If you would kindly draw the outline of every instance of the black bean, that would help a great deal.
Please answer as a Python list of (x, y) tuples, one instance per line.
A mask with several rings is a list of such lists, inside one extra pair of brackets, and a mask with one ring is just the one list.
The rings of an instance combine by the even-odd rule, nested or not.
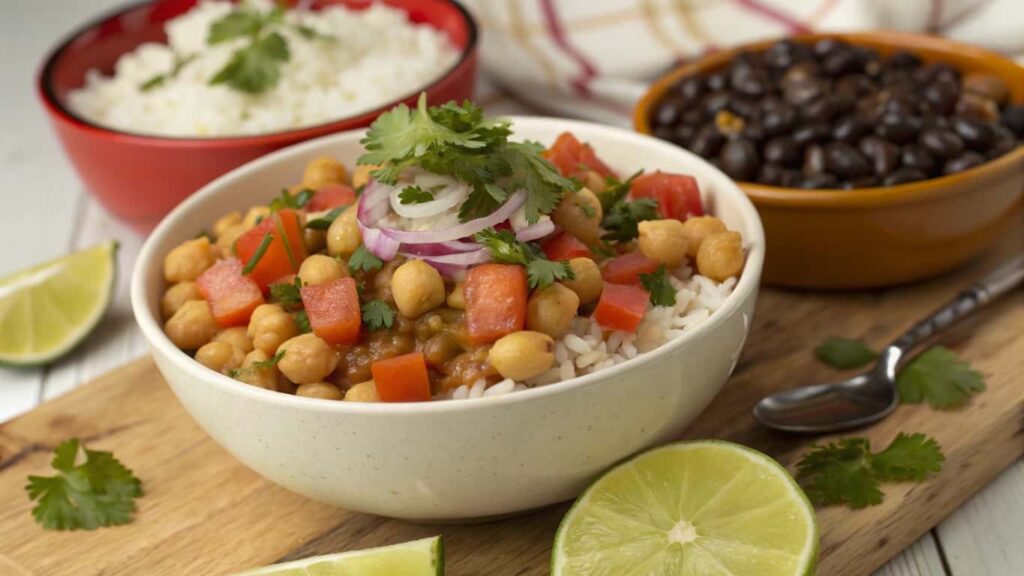
[(849, 74), (842, 77), (835, 83), (835, 93), (848, 94), (855, 98), (859, 98), (866, 95), (874, 90), (874, 85), (868, 77), (862, 74)]
[(884, 176), (895, 170), (899, 163), (900, 155), (899, 147), (881, 138), (874, 136), (868, 136), (861, 140), (858, 147), (860, 151), (870, 162), (876, 175), (880, 176)]
[(967, 151), (961, 155), (946, 162), (943, 168), (943, 173), (947, 175), (958, 173), (978, 166), (985, 162), (985, 157), (973, 151)]
[(799, 82), (790, 83), (784, 87), (784, 94), (787, 101), (797, 106), (803, 106), (813, 101), (824, 98), (827, 91), (825, 82), (815, 79)]
[(898, 144), (909, 142), (915, 138), (920, 127), (920, 120), (915, 117), (891, 113), (885, 113), (880, 116), (875, 127), (875, 133), (879, 136)]
[(680, 146), (688, 146), (695, 136), (697, 132), (697, 127), (687, 124), (680, 124), (675, 127), (673, 132), (667, 139)]
[(732, 94), (724, 91), (716, 91), (705, 96), (702, 100), (702, 106), (706, 117), (712, 117), (720, 111), (728, 107), (732, 99)]
[(732, 88), (743, 95), (756, 98), (762, 96), (768, 89), (769, 82), (763, 71), (759, 69), (751, 67), (738, 67), (733, 69), (730, 79)]
[(759, 144), (763, 142), (766, 138), (766, 134), (762, 124), (756, 121), (747, 122), (742, 132), (742, 136)]
[(920, 108), (914, 99), (906, 95), (891, 95), (882, 105), (881, 109), (882, 113), (890, 113), (900, 115), (915, 116), (920, 113)]
[(757, 178), (758, 182), (770, 185), (784, 185), (783, 180), (785, 172), (785, 169), (777, 164), (767, 163), (762, 165)]
[(891, 186), (913, 182), (927, 179), (928, 175), (918, 169), (912, 168), (901, 168), (893, 172), (883, 179), (883, 185), (887, 186)]
[(798, 187), (806, 189), (832, 189), (840, 187), (840, 182), (834, 175), (826, 173), (813, 174), (805, 175)]
[(817, 145), (809, 145), (804, 152), (804, 159), (802, 171), (805, 175), (822, 173), (826, 171), (826, 163), (824, 147)]
[(937, 160), (924, 146), (914, 143), (903, 146), (901, 153), (901, 164), (905, 167), (918, 169), (928, 174), (934, 173), (938, 166)]
[(815, 123), (827, 123), (831, 121), (836, 112), (834, 106), (829, 98), (819, 98), (805, 104), (801, 109), (801, 114), (806, 122)]
[(814, 43), (813, 48), (814, 55), (819, 58), (824, 58), (838, 50), (846, 48), (850, 45), (845, 42), (834, 38), (824, 38)]
[(707, 118), (700, 107), (695, 106), (688, 109), (682, 114), (682, 121), (687, 124), (696, 125), (704, 121)]
[(995, 138), (995, 132), (992, 125), (975, 119), (960, 117), (954, 117), (951, 122), (953, 129), (967, 147), (979, 152), (985, 152), (991, 147)]
[(825, 146), (825, 163), (827, 170), (835, 174), (841, 179), (853, 179), (870, 175), (872, 171), (872, 167), (869, 163), (854, 147), (842, 142), (832, 142)]
[(765, 162), (774, 163), (787, 166), (795, 166), (799, 164), (803, 156), (799, 146), (790, 137), (781, 136), (772, 139), (766, 142), (763, 149)]
[(834, 51), (825, 58), (822, 63), (822, 68), (824, 72), (832, 76), (839, 76), (851, 73), (862, 72), (864, 63), (863, 54), (858, 50), (851, 47)]
[(889, 57), (888, 64), (889, 65), (895, 68), (914, 68), (921, 65), (921, 60), (915, 55), (906, 51), (901, 50), (895, 52)]
[(829, 97), (836, 116), (844, 115), (853, 112), (856, 108), (858, 101), (854, 96), (843, 93), (836, 93), (838, 94), (833, 94)]
[(790, 85), (799, 84), (816, 79), (819, 75), (820, 71), (817, 65), (812, 61), (803, 61), (787, 69), (781, 81), (781, 87), (786, 91)]
[(728, 84), (728, 74), (724, 71), (717, 71), (708, 75), (705, 80), (706, 85), (709, 91), (719, 91), (725, 89)]
[(669, 126), (678, 123), (681, 119), (682, 114), (688, 103), (679, 97), (667, 97), (660, 102), (655, 109), (654, 116), (652, 119), (652, 123), (657, 126)]
[(1018, 143), (1012, 132), (1007, 128), (1002, 125), (993, 125), (994, 139), (993, 144), (988, 153), (988, 158), (994, 158), (1002, 155), (1016, 148)]
[(856, 143), (870, 131), (870, 127), (866, 122), (855, 116), (846, 116), (835, 123), (832, 129), (831, 136), (836, 140), (850, 144)]
[(881, 180), (875, 176), (867, 176), (856, 179), (847, 182), (850, 188), (860, 188), (875, 187), (881, 185)]
[(782, 185), (786, 187), (799, 187), (799, 186), (803, 179), (803, 173), (799, 170), (785, 170), (782, 176)]
[(725, 137), (712, 125), (707, 125), (699, 130), (690, 144), (689, 149), (700, 156), (707, 158), (713, 157), (717, 155), (725, 142)]
[(808, 124), (800, 127), (792, 133), (792, 137), (795, 143), (801, 147), (811, 143), (817, 143), (822, 142), (828, 139), (830, 135), (830, 129), (828, 125), (822, 124)]
[(747, 181), (753, 179), (758, 172), (760, 163), (757, 147), (751, 141), (744, 138), (737, 138), (730, 141), (724, 146), (719, 155), (720, 166), (728, 175), (737, 180)]
[(789, 40), (782, 40), (772, 45), (764, 54), (764, 60), (767, 65), (779, 69), (785, 69), (797, 62), (809, 58), (810, 54), (805, 45), (796, 43)]
[(798, 119), (798, 115), (796, 109), (789, 105), (783, 103), (762, 112), (761, 124), (767, 137), (774, 136), (791, 131), (797, 125)]
[(925, 101), (930, 105), (931, 109), (941, 114), (947, 114), (952, 110), (956, 103), (959, 96), (959, 91), (958, 87), (955, 83), (944, 81), (935, 81), (926, 86), (922, 91), (922, 95)]
[(942, 159), (947, 159), (955, 157), (961, 154), (965, 148), (963, 140), (953, 131), (939, 128), (931, 128), (921, 132), (918, 138), (919, 143), (923, 145), (928, 151)]
[(998, 105), (991, 99), (972, 93), (964, 93), (956, 103), (954, 110), (957, 114), (991, 122), (999, 118), (999, 112)]
[(759, 111), (760, 107), (759, 103), (757, 100), (745, 98), (739, 98), (733, 97), (727, 107), (727, 108), (745, 119), (751, 119), (755, 117)]
[(1024, 139), (1024, 104), (1010, 105), (1001, 113), (1000, 122), (1018, 137)]
[(684, 79), (676, 85), (675, 90), (689, 102), (695, 102), (704, 92), (705, 88), (703, 79), (697, 76), (691, 76)]

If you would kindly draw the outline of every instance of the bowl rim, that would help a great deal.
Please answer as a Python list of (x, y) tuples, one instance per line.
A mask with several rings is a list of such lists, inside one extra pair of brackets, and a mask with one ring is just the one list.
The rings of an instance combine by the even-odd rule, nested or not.
[[(649, 115), (652, 108), (674, 84), (683, 78), (722, 66), (741, 52), (763, 50), (783, 39), (804, 43), (827, 38), (836, 38), (855, 45), (912, 51), (924, 49), (945, 53), (956, 52), (973, 61), (988, 60), (1000, 77), (1010, 84), (1024, 84), (1024, 67), (1001, 55), (986, 49), (941, 37), (900, 31), (881, 30), (869, 32), (826, 32), (797, 34), (746, 43), (704, 56), (676, 67), (662, 75), (649, 86), (633, 109), (633, 126), (638, 132), (651, 135)], [(963, 172), (900, 185), (868, 187), (849, 190), (835, 188), (808, 190), (741, 181), (736, 183), (757, 205), (778, 207), (860, 209), (915, 203), (962, 193), (960, 185), (968, 180), (985, 176), (992, 177), (1018, 164), (1024, 165), (1024, 143), (1019, 143), (1015, 149)], [(1015, 99), (1024, 102), (1024, 91)]]
[(699, 166), (699, 171), (717, 176), (726, 186), (714, 193), (731, 195), (737, 203), (740, 218), (749, 226), (744, 242), (748, 249), (746, 262), (736, 285), (720, 307), (702, 324), (648, 352), (603, 370), (571, 379), (495, 397), (406, 403), (374, 403), (342, 402), (296, 396), (251, 386), (210, 370), (176, 347), (163, 332), (162, 325), (148, 307), (145, 281), (155, 267), (162, 266), (163, 254), (156, 254), (157, 247), (181, 220), (188, 220), (191, 212), (208, 197), (215, 196), (221, 187), (246, 174), (260, 171), (280, 161), (315, 150), (334, 141), (361, 138), (366, 129), (349, 130), (302, 142), (260, 157), (217, 178), (190, 196), (167, 215), (147, 238), (138, 255), (131, 278), (130, 299), (134, 317), (155, 356), (163, 356), (194, 380), (228, 394), (240, 394), (258, 402), (267, 402), (283, 408), (320, 410), (340, 414), (410, 414), (443, 413), (505, 406), (542, 399), (548, 396), (564, 394), (600, 381), (613, 379), (645, 363), (671, 355), (720, 325), (749, 298), (756, 298), (765, 256), (765, 237), (761, 219), (753, 204), (736, 184), (716, 167), (693, 153), (658, 139), (623, 128), (576, 120), (535, 116), (509, 116), (515, 136), (515, 126), (524, 124), (538, 126), (554, 123), (560, 131), (580, 129), (603, 132), (616, 139), (662, 149), (666, 152), (686, 158)]
[(354, 123), (370, 120), (401, 103), (412, 99), (422, 92), (427, 92), (450, 79), (453, 73), (465, 66), (476, 54), (479, 37), (479, 26), (469, 10), (458, 0), (440, 0), (453, 6), (461, 16), (467, 28), (467, 41), (458, 58), (452, 65), (433, 81), (411, 92), (377, 107), (347, 116), (312, 125), (265, 133), (203, 138), (191, 136), (167, 136), (134, 132), (104, 126), (79, 115), (57, 97), (52, 84), (52, 73), (58, 60), (71, 44), (108, 22), (120, 18), (126, 13), (160, 1), (156, 0), (142, 0), (107, 11), (66, 34), (46, 55), (36, 74), (36, 91), (38, 97), (51, 114), (81, 129), (100, 135), (111, 136), (125, 143), (187, 148), (192, 147), (230, 147), (250, 145), (276, 145), (287, 142), (304, 140), (335, 131), (352, 129)]

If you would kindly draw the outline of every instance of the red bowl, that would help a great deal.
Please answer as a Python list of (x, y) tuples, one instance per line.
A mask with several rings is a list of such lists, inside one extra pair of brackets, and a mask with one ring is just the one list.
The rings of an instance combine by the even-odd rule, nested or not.
[[(118, 57), (145, 42), (166, 42), (163, 23), (191, 9), (198, 0), (157, 0), (119, 10), (79, 29), (49, 54), (37, 78), (38, 92), (70, 160), (89, 191), (112, 213), (142, 233), (148, 232), (175, 205), (208, 182), (234, 168), (267, 153), (309, 139), (336, 132), (367, 126), (382, 112), (401, 102), (414, 105), (420, 89), (377, 109), (362, 114), (304, 128), (251, 136), (211, 138), (184, 138), (141, 135), (103, 127), (79, 117), (64, 104), (68, 92), (83, 85), (86, 72), (94, 68), (110, 74)], [(473, 97), (477, 60), (477, 27), (469, 13), (453, 0), (382, 0), (386, 4), (407, 12), (411, 22), (426, 23), (446, 33), (462, 56), (444, 76), (422, 89), (432, 103)], [(370, 6), (371, 0), (321, 0), (316, 6), (343, 4), (356, 9)]]

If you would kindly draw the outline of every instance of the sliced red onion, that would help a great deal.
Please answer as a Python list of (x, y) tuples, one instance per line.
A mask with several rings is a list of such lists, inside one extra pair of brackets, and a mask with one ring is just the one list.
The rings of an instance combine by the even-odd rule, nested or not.
[(390, 208), (400, 216), (411, 219), (420, 218), (427, 218), (436, 216), (461, 204), (469, 194), (470, 189), (468, 185), (460, 182), (454, 184), (450, 182), (434, 194), (434, 200), (416, 204), (402, 204), (400, 200), (400, 193), (404, 187), (391, 187), (388, 193)]
[(483, 248), (479, 248), (472, 252), (459, 253), (431, 256), (426, 256), (418, 255), (402, 252), (403, 255), (416, 257), (426, 262), (433, 264), (450, 264), (465, 267), (483, 263), (490, 261), (491, 257), (489, 250)]
[(417, 256), (428, 256), (445, 255), (454, 253), (471, 252), (479, 249), (481, 246), (475, 243), (458, 241), (449, 241), (447, 242), (404, 245), (403, 250), (406, 253)]
[(521, 241), (530, 241), (539, 239), (552, 234), (555, 230), (555, 226), (552, 220), (545, 216), (536, 223), (516, 231), (516, 238)]
[(385, 233), (392, 238), (406, 244), (417, 244), (447, 242), (471, 236), (483, 229), (494, 226), (509, 219), (512, 213), (526, 202), (526, 193), (523, 189), (515, 193), (500, 207), (490, 215), (443, 229), (428, 231), (409, 231), (392, 228), (381, 228)]
[(389, 261), (395, 257), (401, 245), (401, 243), (386, 235), (381, 229), (364, 226), (362, 222), (356, 219), (362, 236), (363, 243), (369, 251), (382, 260)]

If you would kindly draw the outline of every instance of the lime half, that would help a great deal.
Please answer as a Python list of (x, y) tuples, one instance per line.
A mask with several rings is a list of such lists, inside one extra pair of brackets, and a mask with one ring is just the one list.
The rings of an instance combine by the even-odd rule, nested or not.
[(441, 536), (416, 541), (364, 550), (319, 556), (256, 569), (241, 573), (235, 576), (275, 575), (281, 576), (442, 576), (444, 571), (444, 551)]
[(33, 267), (0, 280), (0, 364), (27, 366), (45, 364), (57, 358), (78, 344), (98, 323), (110, 304), (115, 287), (117, 242), (110, 241)]
[(787, 471), (770, 457), (745, 447), (721, 441), (682, 442), (646, 452), (606, 473), (582, 495), (563, 520), (556, 536), (552, 559), (553, 576), (671, 575), (676, 576), (788, 576), (813, 574), (818, 548), (818, 535), (813, 507)]

